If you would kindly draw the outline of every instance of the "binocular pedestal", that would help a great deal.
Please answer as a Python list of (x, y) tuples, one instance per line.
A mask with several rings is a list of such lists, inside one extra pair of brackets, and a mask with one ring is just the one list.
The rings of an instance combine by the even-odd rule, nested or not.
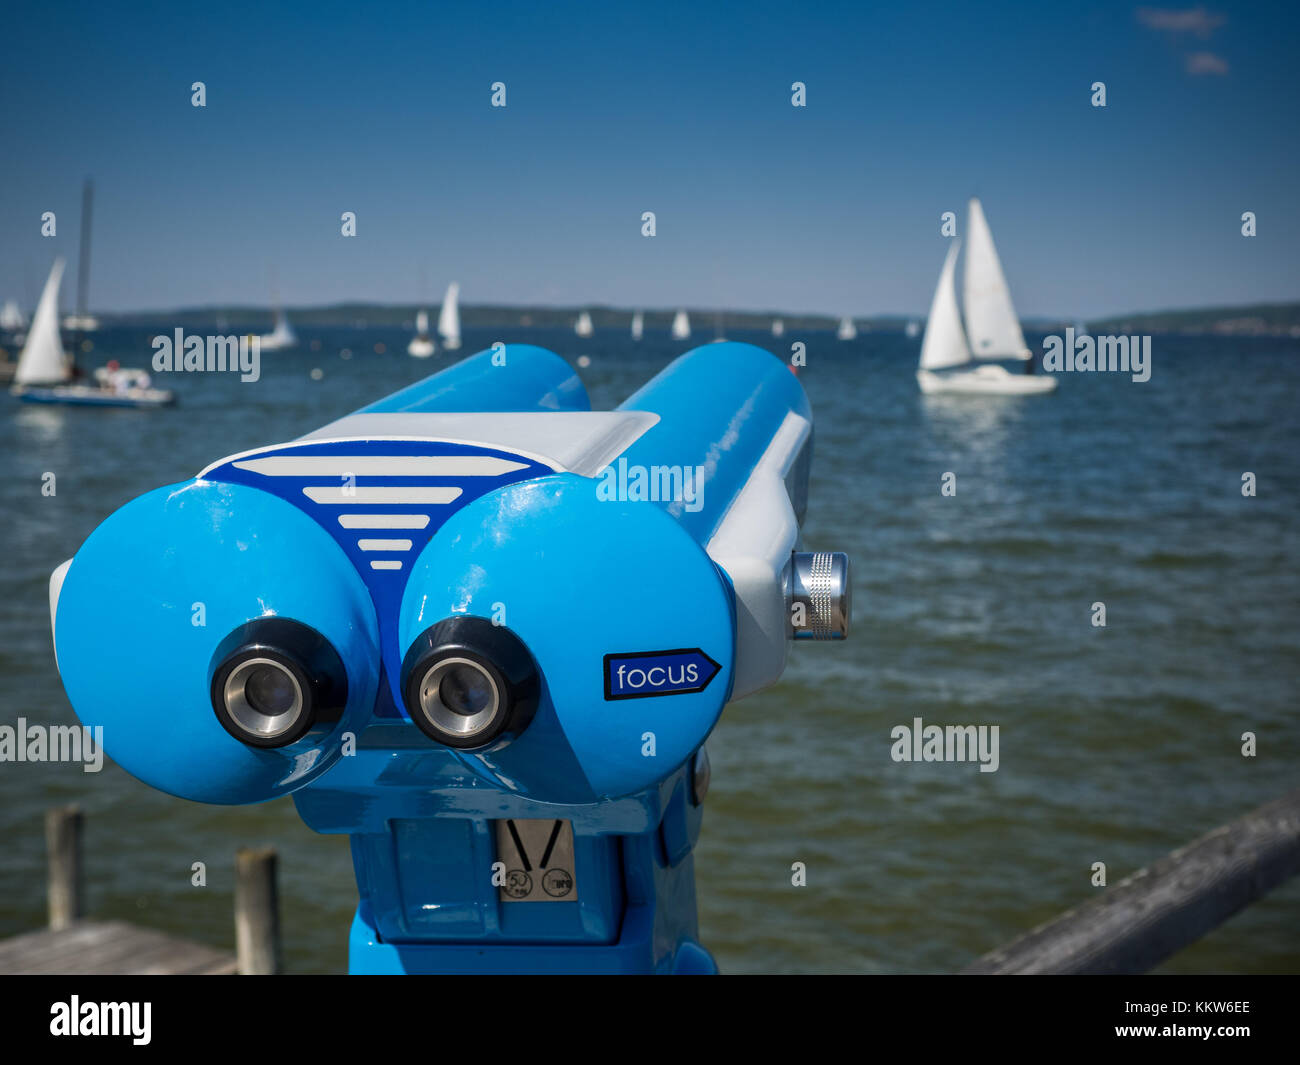
[(503, 796), (459, 785), (418, 787), (402, 781), (417, 776), (436, 780), (457, 770), (422, 753), (394, 758), (390, 747), (360, 750), (332, 771), (329, 780), (294, 797), (303, 821), (319, 832), (349, 832), (360, 900), (349, 937), (349, 972), (356, 974), (509, 973), (714, 973), (717, 966), (698, 940), (692, 851), (700, 831), (708, 770), (704, 749), (656, 788), (628, 798), (581, 806), (560, 806)]

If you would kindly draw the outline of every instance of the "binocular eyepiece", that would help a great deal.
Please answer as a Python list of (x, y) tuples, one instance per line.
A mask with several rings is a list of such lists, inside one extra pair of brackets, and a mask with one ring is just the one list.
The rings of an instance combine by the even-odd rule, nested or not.
[(434, 741), (461, 749), (474, 749), (517, 734), (526, 727), (536, 710), (540, 689), (539, 673), (526, 647), (512, 632), (480, 617), (462, 616), (442, 620), (419, 635), (408, 651), (402, 664), (401, 689), (405, 706), (413, 722)]
[[(412, 721), (431, 739), (451, 747), (472, 750), (518, 734), (527, 726), (538, 706), (540, 675), (527, 649), (513, 633), (482, 618), (465, 616), (446, 619), (425, 630), (410, 647), (402, 665), (401, 692)], [(318, 631), (288, 618), (266, 617), (243, 624), (222, 641), (213, 657), (210, 686), (211, 704), (222, 727), (237, 740), (254, 747), (278, 748), (327, 732), (340, 720), (347, 703), (348, 681), (341, 656)]]
[(300, 622), (281, 617), (265, 617), (243, 624), (222, 641), (214, 655), (210, 692), (211, 702), (221, 725), (236, 739), (255, 747), (274, 748), (286, 746), (311, 735), (325, 732), (340, 720), (347, 703), (347, 676), (341, 656), (321, 634)]

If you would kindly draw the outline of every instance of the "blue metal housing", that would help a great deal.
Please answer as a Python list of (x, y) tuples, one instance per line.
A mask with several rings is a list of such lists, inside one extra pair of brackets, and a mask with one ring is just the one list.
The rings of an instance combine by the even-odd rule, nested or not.
[[(780, 361), (749, 345), (717, 344), (684, 355), (619, 408), (655, 415), (619, 459), (636, 467), (701, 469), (702, 494), (691, 507), (669, 498), (652, 505), (599, 492), (600, 480), (526, 450), (447, 437), (439, 412), (586, 411), (586, 393), (565, 362), (543, 349), (514, 345), (482, 353), (357, 412), (403, 417), (402, 432), (333, 439), (311, 437), (220, 460), (193, 481), (157, 490), (126, 505), (91, 534), (56, 587), (55, 642), (64, 685), (83, 723), (104, 725), (106, 750), (130, 773), (171, 794), (204, 802), (253, 803), (292, 793), (303, 820), (316, 831), (350, 834), (360, 899), (350, 938), (351, 972), (710, 972), (715, 965), (697, 940), (692, 849), (703, 817), (693, 769), (730, 693), (737, 627), (731, 583), (705, 546), (788, 414), (809, 415), (804, 391)], [(245, 746), (220, 727), (208, 695), (215, 646), (245, 621), (282, 616), (314, 628), (338, 651), (347, 671), (348, 699), (343, 718), (327, 732), (274, 750)], [(403, 655), (430, 625), (460, 615), (504, 625), (528, 649), (541, 682), (536, 713), (523, 732), (468, 751), (437, 744), (412, 723), (399, 689)], [(558, 901), (513, 901), (502, 894), (494, 826), (506, 820), (557, 820), (571, 823), (576, 897)], [(688, 662), (706, 666), (698, 685), (660, 683)], [(409, 432), (415, 415), (428, 416), (427, 431)], [(624, 669), (611, 688), (607, 659)]]

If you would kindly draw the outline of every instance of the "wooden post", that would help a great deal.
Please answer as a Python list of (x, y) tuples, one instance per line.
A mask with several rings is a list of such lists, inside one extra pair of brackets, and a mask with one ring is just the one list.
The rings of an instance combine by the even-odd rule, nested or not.
[(236, 854), (235, 919), (238, 968), (242, 975), (276, 975), (281, 968), (281, 949), (277, 883), (278, 856), (273, 847), (260, 848), (240, 848)]
[(50, 930), (57, 931), (64, 929), (83, 916), (83, 900), (82, 841), (84, 818), (81, 808), (75, 805), (47, 809), (45, 816), (45, 827), (48, 863), (48, 916)]
[(1296, 790), (1206, 835), (1136, 873), (1101, 894), (973, 963), (964, 972), (984, 974), (1068, 973), (1073, 974), (1133, 974), (1145, 972), (1193, 942), (1290, 877), (1300, 872), (1300, 790)]

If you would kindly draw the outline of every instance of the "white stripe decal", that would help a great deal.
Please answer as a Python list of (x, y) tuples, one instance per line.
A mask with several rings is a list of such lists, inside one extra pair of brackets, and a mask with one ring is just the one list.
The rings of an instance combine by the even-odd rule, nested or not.
[(373, 504), (427, 505), (451, 503), (463, 493), (460, 487), (414, 486), (396, 486), (392, 487), (331, 485), (327, 486), (306, 486), (301, 491), (315, 503), (340, 505)]
[(339, 525), (347, 529), (382, 529), (386, 530), (409, 529), (421, 530), (430, 524), (430, 516), (421, 514), (346, 514), (338, 516)]
[(370, 562), (370, 567), (375, 570), (400, 570), (403, 563), (399, 560), (374, 560)]
[(233, 462), (234, 467), (271, 477), (363, 476), (492, 477), (527, 468), (526, 464), (491, 456), (475, 455), (391, 455), (276, 455)]
[(379, 551), (409, 551), (412, 546), (412, 541), (408, 539), (359, 539), (358, 544), (359, 549), (364, 552)]

